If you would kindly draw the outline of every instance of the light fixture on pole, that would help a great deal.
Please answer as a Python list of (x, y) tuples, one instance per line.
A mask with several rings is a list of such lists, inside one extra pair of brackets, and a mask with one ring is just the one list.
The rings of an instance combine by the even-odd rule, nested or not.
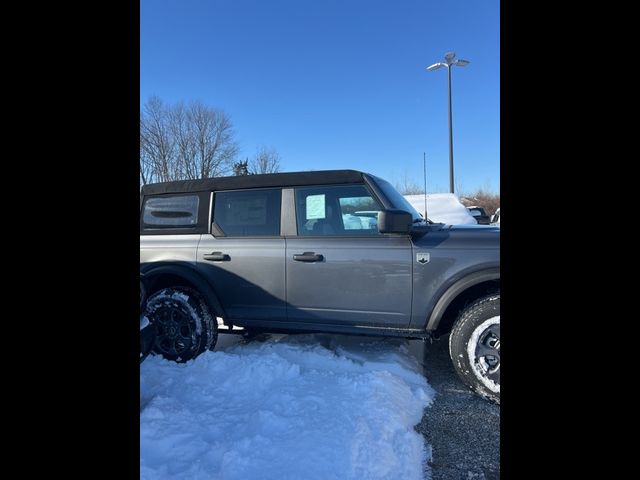
[(436, 70), (442, 67), (446, 67), (448, 70), (448, 93), (449, 105), (448, 109), (449, 115), (449, 148), (450, 188), (450, 193), (454, 193), (454, 182), (453, 159), (453, 146), (452, 123), (452, 105), (451, 82), (451, 67), (454, 66), (464, 67), (470, 63), (468, 60), (456, 59), (456, 54), (453, 52), (449, 52), (445, 54), (445, 62), (436, 63), (429, 66), (426, 70), (431, 71)]

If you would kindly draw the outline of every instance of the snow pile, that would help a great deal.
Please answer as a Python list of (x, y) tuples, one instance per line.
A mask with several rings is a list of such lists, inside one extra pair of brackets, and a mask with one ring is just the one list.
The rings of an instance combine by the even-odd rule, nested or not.
[[(451, 193), (437, 193), (433, 194), (427, 194), (427, 213), (428, 218), (437, 223), (442, 223), (455, 225), (460, 224), (477, 224), (477, 222), (469, 212), (462, 204), (456, 195)], [(417, 211), (424, 215), (424, 195), (406, 195), (404, 196)]]
[(323, 479), (421, 479), (430, 453), (422, 436), (412, 428), (421, 421), (424, 408), (432, 402), (434, 393), (422, 374), (419, 365), (409, 354), (406, 341), (387, 339), (378, 340), (326, 335), (299, 335), (235, 345), (224, 351), (208, 352), (186, 364), (177, 364), (152, 356), (140, 366), (141, 407), (140, 420), (140, 474), (142, 479), (186, 478), (193, 479)]

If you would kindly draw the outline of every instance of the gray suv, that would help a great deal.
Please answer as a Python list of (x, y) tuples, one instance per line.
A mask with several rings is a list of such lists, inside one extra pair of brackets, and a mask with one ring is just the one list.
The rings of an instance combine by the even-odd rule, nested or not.
[(157, 329), (153, 352), (181, 363), (215, 347), (218, 331), (230, 332), (242, 326), (244, 332), (324, 332), (428, 339), (450, 333), (450, 353), (457, 373), (468, 386), (486, 398), (500, 402), (500, 229), (488, 226), (454, 226), (428, 222), (385, 180), (353, 169), (229, 177), (150, 184), (142, 187), (140, 225), (140, 260), (149, 295), (145, 314)]

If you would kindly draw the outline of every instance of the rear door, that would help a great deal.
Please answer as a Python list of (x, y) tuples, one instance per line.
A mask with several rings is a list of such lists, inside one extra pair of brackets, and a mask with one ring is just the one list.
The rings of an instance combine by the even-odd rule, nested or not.
[(213, 195), (212, 216), (213, 225), (210, 233), (202, 235), (197, 251), (197, 267), (211, 282), (229, 318), (280, 321), (286, 320), (285, 289), (285, 239), (280, 235), (281, 205), (281, 188), (227, 191), (217, 192)]
[(412, 254), (410, 238), (406, 236), (380, 234), (377, 229), (377, 213), (383, 207), (365, 185), (295, 187), (295, 203), (297, 236), (287, 237), (286, 254), (287, 298), (287, 314), (289, 322), (320, 323), (350, 326), (408, 327), (410, 322), (412, 294)]

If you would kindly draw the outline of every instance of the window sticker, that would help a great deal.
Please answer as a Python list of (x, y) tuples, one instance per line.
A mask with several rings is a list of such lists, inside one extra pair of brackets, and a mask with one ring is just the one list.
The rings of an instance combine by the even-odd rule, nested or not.
[(325, 208), (325, 194), (319, 194), (317, 195), (310, 195), (306, 197), (306, 220), (317, 219), (326, 219)]

